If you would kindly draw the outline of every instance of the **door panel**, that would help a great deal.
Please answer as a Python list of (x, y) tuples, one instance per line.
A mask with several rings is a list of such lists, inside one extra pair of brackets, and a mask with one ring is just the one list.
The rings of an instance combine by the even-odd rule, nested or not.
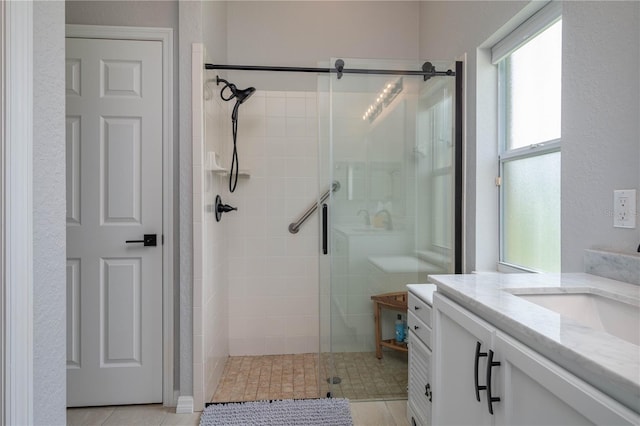
[(137, 366), (141, 365), (140, 352), (141, 343), (140, 338), (140, 299), (141, 285), (140, 268), (141, 258), (129, 258), (127, 259), (102, 259), (102, 311), (103, 315), (101, 335), (103, 335), (102, 366), (126, 365)]
[(140, 224), (140, 214), (141, 204), (140, 200), (141, 176), (140, 164), (141, 144), (140, 125), (141, 117), (101, 117), (101, 135), (102, 161), (101, 168), (104, 172), (100, 183), (101, 203), (103, 207), (102, 225), (126, 223)]
[(162, 51), (160, 42), (94, 39), (66, 39), (67, 106), (67, 212), (68, 300), (67, 321), (68, 406), (156, 403), (162, 401), (162, 246), (146, 246), (125, 241), (142, 240), (144, 234), (162, 234)]
[(67, 331), (67, 368), (80, 368), (80, 259), (67, 259), (66, 275), (67, 277)]
[(640, 425), (640, 416), (545, 357), (506, 334), (498, 331), (495, 340), (495, 351), (499, 356), (500, 366), (499, 381), (503, 383), (503, 391), (496, 396), (501, 397), (496, 414), (496, 425), (507, 425), (511, 426), (552, 424), (561, 425)]
[(80, 224), (80, 164), (80, 116), (67, 116), (66, 121), (66, 182), (67, 194), (66, 201), (67, 225), (76, 224)]

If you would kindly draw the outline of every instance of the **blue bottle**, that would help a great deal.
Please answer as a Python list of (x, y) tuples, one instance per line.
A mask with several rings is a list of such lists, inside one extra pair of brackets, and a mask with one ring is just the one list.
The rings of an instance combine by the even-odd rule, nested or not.
[(396, 343), (399, 343), (404, 342), (405, 338), (405, 329), (401, 314), (397, 314), (397, 319), (395, 322), (395, 337)]

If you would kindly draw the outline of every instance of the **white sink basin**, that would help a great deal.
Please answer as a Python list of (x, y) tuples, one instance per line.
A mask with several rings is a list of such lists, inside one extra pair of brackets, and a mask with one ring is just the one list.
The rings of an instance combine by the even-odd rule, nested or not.
[(521, 293), (517, 290), (508, 290), (516, 296), (572, 319), (594, 329), (608, 333), (640, 347), (640, 306), (618, 300), (598, 294), (588, 292), (554, 293)]

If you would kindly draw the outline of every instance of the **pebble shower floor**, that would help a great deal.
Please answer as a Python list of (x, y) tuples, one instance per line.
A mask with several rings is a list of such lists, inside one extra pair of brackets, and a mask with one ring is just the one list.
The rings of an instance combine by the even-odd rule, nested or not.
[[(256, 356), (238, 356), (229, 358), (217, 389), (210, 402), (232, 402), (280, 399), (323, 398), (329, 390), (328, 377), (328, 354), (322, 354), (320, 390), (318, 387), (317, 369), (318, 353)], [(407, 355), (403, 353), (385, 351), (383, 359), (379, 360), (375, 357), (375, 353), (337, 353), (333, 355), (335, 366), (335, 375), (341, 379), (340, 383), (333, 386), (333, 397), (354, 400), (367, 400), (376, 399), (387, 400), (407, 398)]]

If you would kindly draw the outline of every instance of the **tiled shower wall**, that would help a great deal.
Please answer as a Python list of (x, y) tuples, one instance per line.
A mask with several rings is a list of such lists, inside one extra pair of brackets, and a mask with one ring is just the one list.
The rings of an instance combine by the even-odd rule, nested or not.
[[(318, 271), (319, 233), (317, 215), (312, 216), (297, 234), (288, 233), (288, 225), (302, 214), (314, 201), (318, 194), (317, 135), (317, 105), (315, 92), (292, 92), (258, 91), (240, 107), (238, 126), (238, 148), (240, 171), (247, 170), (251, 177), (240, 177), (236, 191), (226, 196), (225, 202), (237, 207), (239, 211), (226, 214), (221, 223), (226, 230), (228, 238), (223, 250), (228, 259), (229, 304), (229, 350), (231, 355), (255, 355), (317, 352), (319, 339), (318, 284)], [(229, 167), (231, 145), (231, 132), (225, 138), (224, 166)], [(232, 106), (229, 101), (228, 122)]]

